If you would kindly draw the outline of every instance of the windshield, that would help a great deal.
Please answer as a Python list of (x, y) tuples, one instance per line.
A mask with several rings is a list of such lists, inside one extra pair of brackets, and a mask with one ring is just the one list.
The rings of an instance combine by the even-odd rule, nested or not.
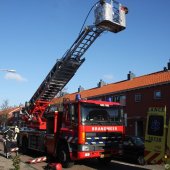
[(121, 108), (120, 110), (120, 106), (109, 106), (111, 107), (102, 106), (94, 104), (90, 104), (84, 103), (82, 104), (81, 105), (81, 109), (82, 123), (85, 124), (110, 124), (122, 124), (122, 118), (123, 114)]

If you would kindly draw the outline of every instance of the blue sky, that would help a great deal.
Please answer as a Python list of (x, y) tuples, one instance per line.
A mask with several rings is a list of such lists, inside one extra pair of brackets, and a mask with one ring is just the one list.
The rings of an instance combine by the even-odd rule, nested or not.
[[(0, 71), (0, 104), (7, 99), (10, 105), (17, 105), (29, 101), (32, 96), (57, 60), (62, 57), (65, 52), (72, 44), (77, 37), (84, 20), (91, 7), (98, 0), (81, 0), (83, 1), (74, 0), (0, 0), (0, 69), (13, 69), (17, 70), (17, 74), (11, 74)], [(170, 0), (120, 0), (120, 2), (129, 8), (129, 13), (127, 16), (127, 29), (119, 33), (115, 34), (108, 32), (99, 37), (85, 54), (86, 60), (69, 83), (66, 86), (67, 91), (71, 93), (76, 91), (80, 85), (87, 89), (95, 87), (101, 78), (107, 83), (115, 82), (126, 79), (129, 71), (134, 72), (136, 76), (147, 74), (161, 70), (166, 65), (170, 58), (170, 12), (169, 8), (170, 4)], [(92, 25), (94, 20), (92, 12), (85, 25)]]

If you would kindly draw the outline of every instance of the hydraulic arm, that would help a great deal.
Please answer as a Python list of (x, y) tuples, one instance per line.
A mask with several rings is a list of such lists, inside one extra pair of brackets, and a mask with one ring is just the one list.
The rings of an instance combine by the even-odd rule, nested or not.
[(83, 57), (83, 55), (92, 44), (103, 31), (110, 31), (116, 33), (123, 30), (126, 26), (125, 19), (125, 15), (127, 12), (127, 8), (123, 6), (117, 2), (111, 0), (109, 4), (103, 0), (96, 4), (95, 15), (95, 24), (91, 26), (88, 26), (81, 32), (76, 40), (70, 48), (66, 52), (62, 58), (56, 62), (56, 63), (48, 74), (35, 93), (27, 104), (25, 110), (29, 119), (31, 120), (29, 123), (31, 127), (37, 128), (42, 130), (46, 128), (46, 120), (42, 117), (45, 110), (50, 103), (53, 98), (59, 93), (70, 80), (74, 75), (78, 69), (85, 60)]

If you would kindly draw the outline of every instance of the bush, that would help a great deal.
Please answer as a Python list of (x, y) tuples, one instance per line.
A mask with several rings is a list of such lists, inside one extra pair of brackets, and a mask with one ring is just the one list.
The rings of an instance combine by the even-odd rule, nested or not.
[(13, 160), (12, 158), (14, 169), (12, 170), (20, 170), (20, 160), (21, 162), (20, 157), (21, 156), (17, 155), (14, 157), (13, 156)]

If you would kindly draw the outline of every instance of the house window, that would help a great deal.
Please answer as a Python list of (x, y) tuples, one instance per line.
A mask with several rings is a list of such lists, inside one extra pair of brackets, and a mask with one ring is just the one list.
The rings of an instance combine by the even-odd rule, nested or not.
[(126, 96), (125, 95), (121, 95), (120, 98), (120, 102), (122, 106), (126, 106)]
[(120, 96), (114, 96), (113, 99), (114, 102), (119, 102), (120, 100)]
[(160, 99), (161, 97), (161, 91), (154, 91), (154, 99)]
[(141, 100), (141, 94), (135, 94), (135, 102), (140, 102)]
[(113, 96), (106, 96), (106, 99), (104, 100), (112, 102), (115, 100), (113, 100)]

